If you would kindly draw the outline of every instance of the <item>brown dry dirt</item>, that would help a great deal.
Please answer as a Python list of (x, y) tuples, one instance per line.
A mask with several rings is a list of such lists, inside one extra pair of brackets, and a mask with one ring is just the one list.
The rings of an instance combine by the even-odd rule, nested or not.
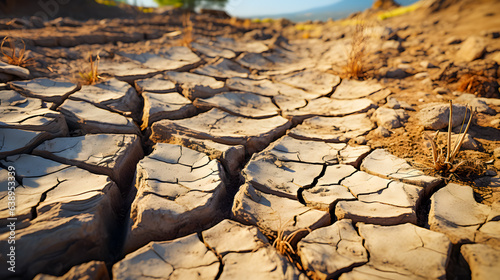
[[(455, 99), (454, 91), (465, 90), (480, 96), (496, 99), (500, 97), (498, 89), (500, 70), (498, 58), (500, 51), (500, 0), (442, 0), (427, 9), (422, 8), (409, 14), (380, 21), (375, 20), (376, 11), (370, 10), (358, 15), (373, 27), (388, 27), (396, 31), (394, 40), (401, 42), (404, 51), (367, 52), (363, 59), (364, 79), (376, 79), (384, 86), (391, 90), (392, 96), (411, 105), (417, 112), (408, 111), (409, 121), (401, 128), (394, 129), (390, 137), (384, 138), (371, 133), (366, 137), (372, 148), (383, 147), (395, 155), (406, 159), (416, 167), (430, 174), (437, 175), (430, 166), (431, 152), (424, 144), (423, 129), (414, 117), (421, 107), (432, 102), (445, 102)], [(182, 38), (175, 33), (183, 29), (181, 10), (168, 10), (161, 13), (143, 14), (130, 8), (118, 10), (99, 7), (99, 13), (94, 12), (92, 1), (81, 0), (61, 9), (61, 16), (75, 16), (74, 9), (79, 3), (85, 7), (79, 16), (90, 18), (106, 18), (77, 21), (67, 18), (60, 18), (47, 22), (44, 27), (28, 27), (21, 19), (0, 19), (0, 39), (7, 36), (23, 39), (34, 63), (28, 67), (34, 77), (68, 78), (73, 81), (78, 81), (80, 72), (86, 72), (89, 55), (111, 58), (119, 51), (136, 52), (156, 52), (169, 46), (179, 45)], [(312, 24), (323, 28), (323, 32), (316, 35), (299, 31), (296, 25), (284, 20), (258, 24), (238, 19), (217, 18), (206, 14), (192, 15), (194, 37), (214, 38), (221, 35), (236, 38), (244, 36), (274, 38), (278, 40), (282, 34), (289, 40), (316, 37), (325, 40), (353, 37), (353, 28), (329, 22)], [(480, 161), (483, 168), (477, 168), (477, 172), (457, 174), (453, 176), (445, 175), (451, 181), (470, 184), (486, 169), (500, 173), (500, 159), (494, 159), (493, 150), (500, 147), (500, 125), (491, 123), (499, 117), (478, 113), (469, 131), (482, 147), (482, 151), (460, 151), (457, 160)], [(472, 36), (478, 36), (484, 39), (487, 47), (485, 53), (480, 59), (470, 62), (456, 61), (457, 44), (446, 43), (453, 38), (463, 41)], [(387, 78), (380, 70), (384, 68), (397, 67), (403, 62), (410, 66), (408, 78)], [(37, 9), (20, 9), (22, 1), (0, 1), (4, 11), (15, 10), (14, 16), (31, 16)], [(425, 83), (416, 79), (413, 74), (427, 72), (432, 81)], [(445, 94), (434, 94), (432, 90), (439, 87), (447, 88), (449, 92)], [(425, 69), (419, 64), (425, 60), (438, 67)], [(329, 72), (343, 76), (342, 67), (333, 67)], [(490, 105), (496, 112), (500, 112), (500, 106)]]
[[(405, 15), (381, 21), (376, 20), (377, 11), (372, 10), (356, 15), (364, 20), (369, 28), (391, 28), (391, 41), (399, 42), (401, 49), (389, 49), (371, 52), (367, 50), (362, 57), (363, 79), (374, 79), (391, 91), (391, 96), (410, 105), (415, 111), (406, 111), (410, 118), (402, 127), (391, 130), (391, 136), (383, 137), (371, 131), (365, 138), (371, 148), (384, 148), (394, 155), (405, 159), (413, 166), (432, 176), (442, 177), (448, 182), (473, 185), (480, 200), (487, 204), (500, 200), (500, 188), (486, 187), (489, 183), (484, 175), (488, 171), (500, 174), (500, 156), (493, 151), (500, 149), (500, 91), (500, 0), (435, 0), (439, 5), (421, 9)], [(24, 20), (37, 11), (37, 7), (23, 10), (19, 6), (30, 1), (0, 0), (0, 8), (16, 9), (15, 18), (1, 19), (5, 14), (0, 13), (0, 40), (6, 37), (22, 39), (34, 63), (27, 66), (31, 73), (30, 78), (45, 77), (57, 79), (64, 78), (79, 83), (79, 73), (88, 71), (89, 56), (113, 59), (118, 52), (142, 53), (146, 52), (157, 53), (168, 47), (181, 45), (183, 37), (179, 35), (183, 30), (182, 11), (176, 10), (159, 11), (151, 14), (143, 14), (128, 7), (122, 10), (110, 9), (93, 13), (91, 1), (81, 0), (73, 2), (73, 8), (78, 7), (77, 3), (86, 3), (82, 13), (75, 17), (75, 11), (61, 10), (60, 16), (70, 16), (83, 21), (66, 18), (58, 18), (46, 22), (41, 26), (30, 26), (34, 21)], [(431, 163), (432, 154), (424, 138), (425, 131), (415, 115), (428, 104), (436, 102), (445, 104), (461, 95), (456, 91), (467, 91), (485, 99), (497, 115), (476, 113), (469, 132), (481, 146), (479, 151), (461, 150), (457, 157), (457, 162), (465, 161), (464, 168), (452, 174), (441, 174), (435, 171)], [(191, 18), (194, 38), (214, 39), (219, 36), (272, 41), (276, 45), (283, 41), (301, 40), (308, 38), (322, 42), (352, 38), (355, 33), (353, 26), (345, 26), (340, 22), (309, 23), (317, 32), (299, 29), (298, 25), (285, 20), (257, 24), (241, 19), (217, 17), (206, 14), (193, 14)], [(470, 62), (462, 62), (457, 59), (460, 43), (451, 43), (453, 38), (461, 42), (472, 36), (477, 36), (483, 39), (487, 48), (480, 58)], [(387, 69), (404, 69), (408, 75), (400, 78), (389, 78), (386, 73)], [(334, 65), (325, 71), (344, 77), (343, 65)], [(420, 209), (418, 221), (425, 224), (428, 213), (428, 204)], [(446, 129), (442, 129), (438, 144), (440, 148), (444, 147)], [(427, 72), (429, 79), (418, 79), (414, 74)], [(233, 177), (232, 186), (241, 184), (239, 177)], [(292, 262), (300, 268), (297, 255), (292, 255)], [(422, 62), (433, 63), (436, 67), (429, 68), (422, 66)], [(448, 89), (447, 93), (435, 93), (436, 88)], [(385, 98), (377, 101), (380, 107), (386, 103)], [(142, 138), (146, 140), (150, 131), (146, 130)], [(203, 57), (206, 62), (211, 62), (207, 57)], [(367, 39), (366, 44), (374, 43)], [(0, 75), (0, 88), (3, 82)], [(352, 139), (349, 144), (356, 145)]]
[[(366, 137), (372, 147), (382, 147), (388, 149), (392, 154), (406, 159), (414, 166), (430, 175), (443, 176), (432, 169), (432, 152), (425, 144), (423, 133), (424, 129), (415, 118), (417, 111), (428, 103), (436, 102), (445, 103), (456, 98), (454, 91), (467, 91), (476, 95), (499, 100), (499, 93), (500, 71), (498, 63), (491, 58), (500, 51), (500, 40), (494, 36), (487, 39), (486, 54), (480, 59), (468, 63), (456, 61), (457, 46), (446, 43), (449, 38), (455, 37), (464, 40), (471, 36), (484, 36), (487, 32), (500, 32), (500, 1), (483, 0), (477, 1), (450, 1), (435, 1), (444, 3), (443, 8), (436, 11), (426, 10), (418, 10), (406, 16), (396, 17), (384, 21), (384, 26), (402, 29), (396, 34), (405, 41), (416, 40), (421, 43), (405, 47), (404, 51), (398, 54), (384, 53), (368, 53), (365, 58), (365, 69), (368, 69), (366, 78), (376, 78), (393, 92), (392, 96), (401, 101), (405, 101), (417, 109), (416, 112), (406, 111), (410, 116), (409, 120), (403, 127), (392, 130), (391, 136), (384, 138), (371, 133)], [(493, 151), (500, 146), (500, 127), (491, 123), (499, 116), (477, 113), (469, 132), (483, 147), (480, 151), (461, 150), (457, 157), (457, 162), (466, 161), (468, 168), (460, 172), (445, 175), (446, 180), (464, 184), (474, 184), (483, 195), (491, 190), (481, 190), (484, 183), (475, 180), (487, 170), (500, 171), (500, 161), (494, 158)], [(432, 85), (425, 84), (411, 76), (403, 79), (388, 79), (379, 76), (376, 70), (386, 66), (396, 67), (402, 61), (409, 61), (415, 73), (420, 73), (418, 63), (425, 60), (435, 64), (436, 68), (424, 69), (432, 79)], [(433, 94), (432, 90), (438, 87), (444, 87), (450, 91), (446, 94)], [(500, 106), (489, 105), (495, 112), (500, 112)], [(464, 82), (473, 82), (474, 86), (467, 88)], [(444, 148), (445, 144), (442, 140), (439, 147)], [(443, 129), (441, 133), (443, 137), (447, 129)], [(422, 97), (426, 102), (421, 102)]]

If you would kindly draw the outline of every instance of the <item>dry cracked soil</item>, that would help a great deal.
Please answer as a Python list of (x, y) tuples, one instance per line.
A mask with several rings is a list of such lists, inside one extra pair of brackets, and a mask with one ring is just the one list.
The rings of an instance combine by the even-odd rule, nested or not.
[[(500, 273), (500, 92), (500, 1), (422, 0), (415, 11), (383, 20), (376, 18), (382, 11), (373, 8), (342, 21), (295, 23), (285, 20), (257, 23), (228, 17), (216, 12), (191, 14), (188, 25), (180, 10), (160, 10), (147, 14), (126, 14), (125, 18), (77, 20), (66, 17), (48, 21), (35, 17), (0, 18), (0, 37), (8, 37), (22, 50), (24, 42), (29, 60), (23, 68), (0, 61), (0, 279), (496, 279)], [(456, 171), (445, 173), (433, 169), (430, 143), (423, 134), (435, 135), (439, 148), (445, 147), (449, 114), (448, 100), (453, 100), (452, 143), (459, 141), (461, 124), (471, 115), (465, 104), (474, 109), (472, 124), (454, 163)], [(362, 76), (354, 78), (345, 68), (352, 52), (361, 43)], [(86, 85), (79, 76), (89, 71), (89, 54), (98, 64), (98, 81)]]

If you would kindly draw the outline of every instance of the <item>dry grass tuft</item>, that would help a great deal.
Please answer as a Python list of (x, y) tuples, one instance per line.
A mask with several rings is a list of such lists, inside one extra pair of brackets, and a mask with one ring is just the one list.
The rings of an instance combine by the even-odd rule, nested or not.
[(348, 60), (346, 66), (343, 67), (345, 77), (351, 79), (362, 79), (364, 76), (364, 65), (365, 51), (367, 38), (365, 34), (365, 25), (362, 23), (360, 23), (355, 25), (355, 30), (353, 34), (350, 49), (348, 53)]
[(292, 218), (285, 223), (286, 224), (281, 225), (277, 233), (276, 239), (274, 241), (272, 245), (277, 251), (288, 259), (291, 263), (295, 263), (300, 266), (300, 263), (297, 263), (294, 258), (296, 256), (296, 252), (294, 248), (295, 244), (293, 244), (294, 238), (300, 233), (306, 231), (310, 232), (312, 231), (308, 228), (299, 229), (293, 232), (288, 235), (285, 235), (285, 229), (288, 224), (292, 221), (293, 217)]
[(180, 40), (181, 47), (182, 46), (184, 46), (190, 48), (191, 44), (193, 41), (193, 23), (191, 19), (191, 15), (189, 12), (184, 14), (183, 19), (183, 36)]
[(495, 82), (495, 79), (491, 79), (482, 75), (482, 72), (477, 74), (466, 74), (461, 77), (458, 82), (458, 86), (457, 90), (463, 92), (471, 93), (478, 96), (489, 97), (489, 98), (498, 96), (498, 91), (496, 90), (498, 87), (498, 83)]
[[(28, 58), (26, 50), (26, 46), (25, 42), (21, 39), (13, 39), (8, 37), (4, 37), (0, 46), (0, 51), (3, 55), (3, 59), (9, 64), (24, 67), (30, 66), (34, 64), (33, 58)], [(19, 41), (23, 47), (18, 49), (17, 44)], [(5, 44), (7, 41), (10, 47), (6, 47)], [(8, 50), (4, 50), (7, 48), (10, 48), (10, 55)]]
[[(452, 132), (452, 122), (453, 108), (451, 100), (450, 102), (450, 111), (447, 138), (447, 143), (443, 153), (443, 149), (438, 149), (437, 142), (439, 132), (438, 130), (434, 138), (432, 138), (424, 132), (424, 137), (430, 141), (432, 153), (432, 165), (435, 170), (443, 174), (464, 173), (472, 173), (477, 174), (482, 172), (482, 168), (478, 165), (476, 161), (468, 160), (457, 161), (456, 158), (471, 124), (474, 115), (472, 109), (467, 106), (466, 109), (466, 113), (460, 131), (460, 136), (454, 145), (452, 146), (451, 140)], [(470, 112), (470, 117), (464, 131), (462, 132), (468, 112)]]
[(89, 56), (90, 68), (88, 72), (79, 72), (79, 75), (81, 79), (81, 83), (85, 85), (92, 85), (96, 83), (100, 78), (99, 74), (98, 69), (100, 58), (99, 54), (97, 54), (95, 60), (93, 58), (92, 54), (89, 54)]

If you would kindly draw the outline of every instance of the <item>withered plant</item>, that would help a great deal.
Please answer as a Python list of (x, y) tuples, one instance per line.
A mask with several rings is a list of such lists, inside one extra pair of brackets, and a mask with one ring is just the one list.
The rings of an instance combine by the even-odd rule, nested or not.
[(97, 54), (95, 60), (93, 58), (92, 54), (89, 54), (89, 64), (90, 62), (89, 68), (90, 68), (88, 72), (79, 72), (79, 75), (83, 84), (86, 85), (92, 85), (96, 83), (100, 78), (99, 74), (98, 69), (100, 58), (99, 54)]
[[(25, 42), (21, 39), (13, 39), (5, 36), (1, 43), (0, 47), (0, 51), (3, 55), (3, 59), (9, 64), (24, 67), (30, 66), (34, 64), (33, 58), (28, 58)], [(17, 42), (20, 42), (22, 44), (22, 48), (17, 48)], [(8, 47), (6, 46), (6, 42), (8, 43)]]
[(481, 71), (474, 73), (474, 72), (462, 75), (458, 82), (458, 86), (457, 90), (463, 92), (471, 93), (478, 96), (490, 98), (498, 97), (499, 93), (497, 89), (498, 87), (498, 83), (496, 79), (492, 77), (487, 76)]
[[(444, 174), (448, 174), (453, 173), (462, 166), (466, 166), (470, 163), (466, 160), (458, 161), (457, 162), (456, 157), (462, 145), (466, 135), (468, 131), (474, 115), (471, 107), (466, 106), (466, 110), (463, 122), (460, 131), (460, 135), (458, 139), (453, 146), (451, 142), (452, 130), (452, 122), (453, 110), (452, 101), (450, 101), (449, 118), (447, 138), (447, 143), (444, 149), (445, 151), (444, 153), (442, 149), (438, 149), (437, 144), (437, 140), (439, 133), (439, 131), (436, 132), (434, 139), (424, 132), (424, 137), (428, 139), (431, 143), (432, 155), (432, 160), (433, 168), (437, 171)], [(464, 131), (462, 133), (462, 130), (464, 127), (468, 112), (470, 112), (470, 116)]]
[(352, 38), (350, 48), (347, 55), (347, 63), (343, 69), (346, 78), (361, 79), (364, 77), (365, 71), (363, 63), (364, 63), (366, 44), (367, 38), (365, 34), (365, 27), (364, 23), (360, 22), (355, 25), (355, 29)]
[(278, 230), (276, 238), (272, 244), (275, 249), (281, 254), (287, 258), (290, 262), (295, 263), (293, 256), (297, 254), (292, 243), (295, 237), (300, 233), (305, 231), (310, 232), (312, 231), (308, 228), (298, 229), (287, 235), (285, 233), (286, 226), (292, 221), (293, 217), (286, 222), (287, 223), (282, 224)]

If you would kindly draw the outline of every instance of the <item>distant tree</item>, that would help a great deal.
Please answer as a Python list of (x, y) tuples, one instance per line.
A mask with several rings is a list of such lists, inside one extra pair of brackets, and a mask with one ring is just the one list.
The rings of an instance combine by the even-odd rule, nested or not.
[(168, 6), (170, 5), (178, 7), (182, 7), (189, 10), (193, 11), (194, 9), (198, 7), (203, 8), (218, 8), (222, 9), (227, 4), (228, 0), (153, 0), (160, 6)]

